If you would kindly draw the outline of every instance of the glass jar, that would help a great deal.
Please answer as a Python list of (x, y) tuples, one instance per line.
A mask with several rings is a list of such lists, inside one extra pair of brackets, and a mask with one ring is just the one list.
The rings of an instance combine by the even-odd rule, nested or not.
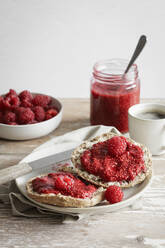
[(90, 120), (92, 125), (98, 125), (115, 126), (119, 131), (123, 133), (128, 132), (128, 109), (133, 105), (139, 103), (140, 99), (140, 81), (138, 76), (138, 72), (137, 65), (133, 64), (127, 74), (123, 77), (124, 70), (125, 70), (128, 64), (128, 61), (123, 59), (112, 59), (98, 62), (94, 65), (93, 70), (93, 76), (91, 80), (91, 85), (90, 94), (91, 92), (90, 101)]

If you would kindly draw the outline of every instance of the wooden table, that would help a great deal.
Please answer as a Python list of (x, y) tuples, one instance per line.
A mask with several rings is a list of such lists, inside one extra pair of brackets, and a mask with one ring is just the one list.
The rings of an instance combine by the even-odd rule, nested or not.
[[(0, 247), (5, 248), (21, 248), (19, 247), (32, 248), (36, 247), (43, 248), (53, 247), (64, 248), (75, 248), (79, 247), (84, 248), (137, 248), (141, 247), (152, 248), (165, 248), (165, 161), (161, 160), (157, 156), (158, 161), (154, 161), (154, 176), (152, 184), (150, 188), (144, 195), (143, 200), (143, 205), (139, 208), (135, 209), (127, 208), (118, 212), (105, 214), (96, 216), (92, 216), (74, 223), (64, 224), (55, 224), (53, 218), (35, 219), (31, 219), (19, 217), (14, 217), (11, 215), (10, 206), (6, 205), (0, 204)], [(0, 140), (0, 168), (4, 168), (12, 165), (20, 160), (32, 151), (36, 147), (54, 136), (61, 135), (69, 131), (89, 125), (89, 100), (85, 99), (63, 99), (64, 111), (63, 121), (58, 129), (46, 137), (34, 140), (21, 142)], [(146, 99), (142, 102), (156, 102), (165, 103), (163, 99)]]

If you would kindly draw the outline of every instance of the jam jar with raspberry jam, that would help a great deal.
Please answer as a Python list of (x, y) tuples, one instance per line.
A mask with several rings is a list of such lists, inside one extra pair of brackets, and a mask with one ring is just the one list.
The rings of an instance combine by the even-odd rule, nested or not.
[(137, 65), (133, 64), (127, 74), (123, 76), (124, 71), (128, 65), (128, 61), (123, 59), (112, 59), (98, 62), (94, 65), (93, 70), (93, 76), (91, 80), (91, 85), (90, 94), (91, 92), (90, 101), (90, 117), (91, 125), (98, 125), (115, 126), (119, 131), (123, 133), (128, 132), (128, 109), (133, 105), (139, 103), (140, 97), (140, 81), (138, 76), (138, 72)]

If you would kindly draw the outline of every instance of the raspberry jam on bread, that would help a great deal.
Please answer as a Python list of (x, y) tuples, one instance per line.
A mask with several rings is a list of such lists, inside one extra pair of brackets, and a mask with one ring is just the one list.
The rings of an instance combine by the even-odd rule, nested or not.
[(145, 165), (143, 157), (143, 150), (138, 146), (128, 141), (125, 137), (121, 136), (115, 136), (105, 141), (94, 144), (91, 148), (86, 150), (82, 153), (80, 158), (81, 164), (86, 171), (96, 176), (99, 176), (103, 181), (107, 182), (111, 181), (112, 182), (120, 182), (124, 181), (128, 182), (134, 180), (137, 175), (142, 172), (145, 172)]
[(40, 177), (36, 177), (36, 178), (32, 180), (32, 183), (33, 191), (38, 193), (39, 194), (49, 194), (54, 193), (52, 194), (57, 194), (61, 193), (62, 195), (75, 197), (76, 198), (80, 198), (84, 199), (86, 198), (90, 198), (97, 189), (94, 185), (89, 184), (87, 185), (82, 181), (76, 177), (72, 174), (67, 172), (58, 172), (56, 173), (49, 173), (48, 175)]

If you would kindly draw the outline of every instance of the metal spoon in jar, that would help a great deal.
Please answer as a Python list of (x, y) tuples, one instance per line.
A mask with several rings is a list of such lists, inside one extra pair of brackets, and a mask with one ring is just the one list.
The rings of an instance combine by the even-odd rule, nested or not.
[(146, 37), (147, 36), (143, 35), (139, 38), (139, 40), (135, 50), (129, 63), (123, 75), (123, 78), (127, 72), (128, 72), (130, 68), (137, 58), (143, 49), (147, 41)]

